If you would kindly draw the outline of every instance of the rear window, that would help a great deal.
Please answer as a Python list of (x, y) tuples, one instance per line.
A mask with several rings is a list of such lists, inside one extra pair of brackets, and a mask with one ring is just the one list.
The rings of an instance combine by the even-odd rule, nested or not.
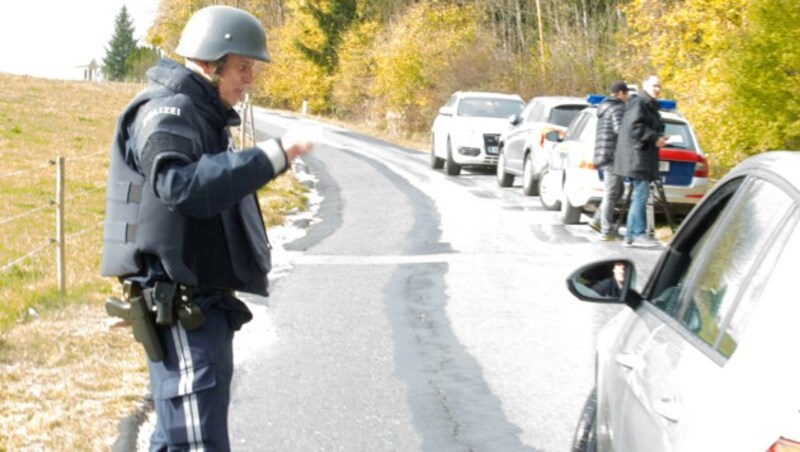
[(500, 118), (507, 118), (520, 112), (524, 106), (522, 102), (509, 99), (475, 98), (465, 98), (460, 102), (457, 115), (462, 116)]
[(669, 138), (665, 147), (670, 148), (685, 149), (697, 151), (696, 147), (693, 141), (689, 126), (685, 123), (678, 123), (665, 121), (665, 129), (664, 134)]
[(575, 116), (587, 106), (585, 105), (562, 105), (552, 109), (549, 116), (548, 122), (557, 125), (564, 127), (567, 127)]

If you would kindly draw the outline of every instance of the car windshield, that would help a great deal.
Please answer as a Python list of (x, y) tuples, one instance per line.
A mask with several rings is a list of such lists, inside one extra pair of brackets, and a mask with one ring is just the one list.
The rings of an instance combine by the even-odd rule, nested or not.
[(481, 98), (465, 98), (459, 103), (458, 112), (458, 116), (501, 118), (507, 118), (520, 112), (524, 106), (523, 102), (511, 99)]
[(669, 138), (666, 145), (667, 148), (676, 148), (681, 149), (696, 150), (696, 146), (694, 146), (692, 136), (688, 125), (684, 123), (678, 123), (665, 121), (665, 130), (664, 134)]
[(562, 105), (552, 109), (550, 113), (549, 122), (563, 127), (567, 127), (575, 116), (587, 106), (585, 105)]

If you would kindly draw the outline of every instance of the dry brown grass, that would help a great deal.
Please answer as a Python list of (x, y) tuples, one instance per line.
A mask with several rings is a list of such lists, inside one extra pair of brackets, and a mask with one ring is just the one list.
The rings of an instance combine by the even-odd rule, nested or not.
[(61, 310), (45, 313), (41, 318), (18, 326), (0, 338), (0, 449), (17, 450), (107, 450), (116, 439), (119, 421), (139, 409), (147, 388), (147, 374), (142, 348), (133, 341), (127, 329), (108, 330), (104, 328), (105, 313), (94, 304), (71, 305)]
[[(99, 275), (106, 173), (108, 165), (107, 151), (113, 135), (117, 115), (141, 86), (48, 80), (0, 73), (0, 184), (0, 322), (0, 450), (105, 450), (115, 441), (119, 420), (138, 410), (147, 391), (147, 373), (142, 348), (133, 340), (129, 329), (107, 331), (103, 326), (106, 316), (102, 300), (115, 289), (112, 281)], [(55, 197), (54, 168), (47, 162), (61, 156), (66, 158), (66, 295), (57, 293), (54, 246), (45, 246), (40, 252), (4, 270), (6, 266), (54, 237), (55, 211), (48, 203)], [(262, 210), (271, 214), (264, 220), (271, 225), (283, 222), (283, 212), (305, 206), (305, 190), (291, 175), (284, 175), (261, 193)]]

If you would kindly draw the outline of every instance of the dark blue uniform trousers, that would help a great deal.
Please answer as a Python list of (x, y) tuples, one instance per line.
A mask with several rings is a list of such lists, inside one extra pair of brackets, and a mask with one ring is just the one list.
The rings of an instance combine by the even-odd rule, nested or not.
[(160, 362), (148, 361), (152, 391), (157, 419), (156, 428), (151, 438), (150, 451), (202, 450), (209, 451), (229, 451), (228, 425), (227, 421), (231, 382), (233, 374), (233, 358), (232, 345), (234, 330), (229, 324), (227, 311), (213, 306), (205, 312), (205, 323), (198, 329), (188, 332), (179, 323), (172, 327), (159, 327), (159, 335), (165, 350), (165, 359)]

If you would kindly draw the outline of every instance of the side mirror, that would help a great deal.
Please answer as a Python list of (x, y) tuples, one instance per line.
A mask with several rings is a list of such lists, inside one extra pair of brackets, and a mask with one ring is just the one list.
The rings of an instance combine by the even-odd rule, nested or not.
[(451, 107), (444, 106), (439, 109), (439, 115), (448, 116), (453, 116), (453, 111), (452, 107)]
[(574, 296), (581, 300), (594, 302), (617, 303), (624, 303), (634, 308), (640, 303), (641, 297), (634, 289), (636, 274), (635, 267), (632, 261), (620, 258), (611, 260), (604, 260), (585, 265), (574, 271), (567, 279), (567, 287)]
[(550, 130), (544, 136), (546, 141), (553, 142), (557, 142), (555, 143), (562, 141), (561, 135), (558, 130)]
[(521, 122), (521, 118), (519, 114), (515, 114), (509, 117), (509, 122), (512, 126), (516, 126), (517, 125)]

